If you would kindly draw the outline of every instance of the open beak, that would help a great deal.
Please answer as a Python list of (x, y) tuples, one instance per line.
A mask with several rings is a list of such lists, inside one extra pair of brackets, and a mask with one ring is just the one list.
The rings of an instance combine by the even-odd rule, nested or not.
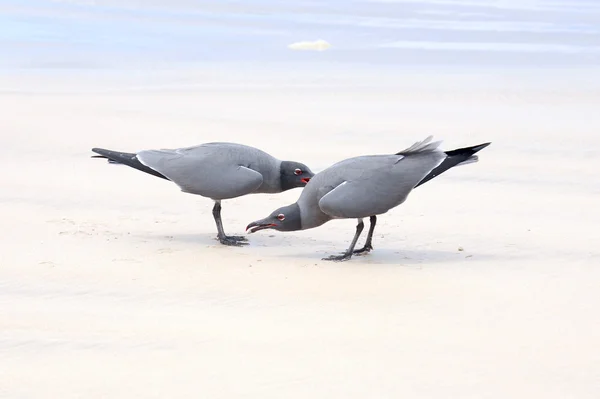
[(310, 171), (307, 171), (301, 179), (301, 181), (305, 184), (307, 184), (311, 179), (314, 175), (315, 174)]
[(246, 228), (246, 231), (250, 233), (254, 233), (261, 230), (272, 228), (277, 226), (276, 224), (270, 223), (262, 223), (259, 221), (257, 222), (253, 222), (249, 224)]

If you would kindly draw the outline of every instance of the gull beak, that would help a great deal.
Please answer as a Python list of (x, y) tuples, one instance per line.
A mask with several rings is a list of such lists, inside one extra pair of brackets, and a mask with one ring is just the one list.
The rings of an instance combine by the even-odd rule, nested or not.
[(310, 172), (312, 171), (307, 171), (301, 179), (301, 181), (305, 184), (306, 184), (310, 181), (313, 176), (314, 178), (314, 173)]
[(249, 224), (246, 228), (246, 232), (250, 233), (254, 233), (261, 230), (272, 228), (277, 226), (276, 224), (272, 223), (264, 223), (261, 221), (256, 221), (258, 222), (253, 222)]

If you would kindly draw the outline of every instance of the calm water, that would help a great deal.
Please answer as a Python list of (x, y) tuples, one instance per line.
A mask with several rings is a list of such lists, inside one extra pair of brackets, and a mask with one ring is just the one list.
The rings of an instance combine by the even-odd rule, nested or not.
[[(283, 62), (439, 66), (532, 66), (539, 67), (600, 65), (600, 1), (550, 0), (341, 0), (316, 1), (304, 0), (292, 2), (268, 0), (172, 0), (0, 0), (0, 67), (7, 68), (114, 68), (136, 65), (146, 66), (198, 62), (253, 62), (258, 63)], [(288, 49), (289, 44), (299, 41), (325, 39), (334, 46), (326, 52), (301, 52)]]

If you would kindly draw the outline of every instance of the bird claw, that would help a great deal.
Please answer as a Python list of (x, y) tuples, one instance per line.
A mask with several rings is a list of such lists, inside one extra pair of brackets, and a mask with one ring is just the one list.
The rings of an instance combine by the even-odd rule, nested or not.
[(322, 258), (322, 260), (339, 262), (344, 261), (350, 260), (352, 255), (353, 254), (349, 254), (345, 253), (344, 254), (338, 255), (332, 255), (328, 257), (324, 258)]
[(368, 244), (363, 247), (363, 248), (356, 250), (353, 251), (353, 254), (356, 255), (364, 255), (369, 253), (373, 249), (372, 245)]
[(227, 236), (227, 238), (232, 239), (236, 241), (240, 241), (244, 242), (248, 241), (247, 237), (243, 236)]
[(247, 240), (245, 237), (237, 236), (226, 236), (222, 237), (217, 238), (220, 243), (227, 246), (241, 246), (248, 245)]

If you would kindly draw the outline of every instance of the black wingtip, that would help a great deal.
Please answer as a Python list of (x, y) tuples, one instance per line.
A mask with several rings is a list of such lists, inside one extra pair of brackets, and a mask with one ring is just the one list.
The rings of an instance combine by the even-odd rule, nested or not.
[(471, 156), (483, 149), (487, 147), (492, 143), (490, 142), (486, 142), (488, 143), (479, 144), (479, 145), (462, 148), (457, 149), (448, 151), (445, 152), (447, 156), (451, 157), (452, 156), (462, 155), (465, 156)]
[(479, 145), (447, 151), (445, 153), (448, 157), (439, 165), (434, 169), (424, 178), (415, 186), (415, 188), (436, 177), (455, 166), (467, 160), (472, 157), (476, 153), (485, 148), (491, 144), (491, 142), (487, 142)]
[(129, 166), (133, 168), (155, 176), (164, 179), (169, 180), (168, 178), (157, 171), (146, 166), (141, 163), (136, 157), (136, 153), (128, 153), (109, 150), (101, 148), (92, 148), (93, 153), (100, 154), (91, 157), (94, 158), (107, 158), (109, 163), (121, 164)]
[(112, 151), (101, 148), (99, 148), (95, 147), (91, 149), (91, 151), (99, 155), (93, 155), (90, 157), (95, 158), (103, 158), (110, 159), (110, 157), (109, 156)]
[(111, 164), (119, 164), (121, 163), (114, 159), (112, 159), (108, 156), (107, 155), (109, 151), (104, 149), (98, 148), (92, 148), (92, 151), (101, 155), (92, 155), (91, 158), (105, 159)]
[(490, 142), (486, 142), (488, 143), (484, 143), (477, 146), (472, 147), (472, 150), (475, 152), (477, 152), (487, 147), (492, 143)]

